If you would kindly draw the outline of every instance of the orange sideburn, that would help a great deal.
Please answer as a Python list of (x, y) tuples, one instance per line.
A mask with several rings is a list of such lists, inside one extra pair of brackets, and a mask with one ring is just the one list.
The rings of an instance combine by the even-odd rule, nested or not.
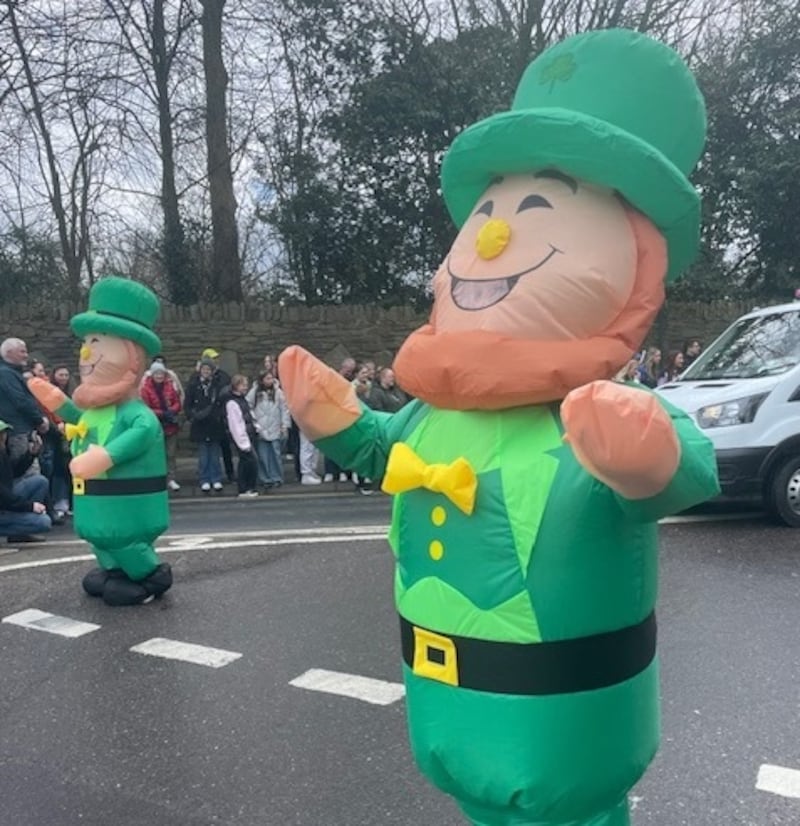
[(393, 365), (399, 385), (414, 396), (439, 408), (462, 410), (478, 409), (491, 410), (562, 400), (570, 390), (597, 379), (609, 379), (627, 362), (642, 343), (664, 299), (664, 278), (667, 267), (666, 244), (658, 229), (644, 216), (626, 205), (626, 211), (637, 243), (637, 272), (633, 290), (624, 308), (607, 329), (587, 339), (567, 341), (540, 341), (512, 337), (489, 331), (436, 331), (430, 323), (412, 333), (401, 347)]

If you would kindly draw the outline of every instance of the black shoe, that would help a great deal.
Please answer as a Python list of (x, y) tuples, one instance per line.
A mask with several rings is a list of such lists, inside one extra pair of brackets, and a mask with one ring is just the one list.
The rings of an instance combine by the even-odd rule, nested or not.
[(13, 535), (7, 537), (7, 542), (12, 544), (31, 543), (41, 543), (46, 541), (45, 537), (37, 535)]
[(86, 574), (82, 581), (82, 586), (87, 594), (94, 597), (98, 597), (102, 596), (106, 584), (110, 579), (119, 578), (124, 578), (126, 574), (120, 569), (102, 569), (98, 567), (93, 569)]
[(161, 563), (152, 573), (142, 580), (134, 581), (127, 577), (110, 579), (106, 583), (102, 594), (104, 602), (111, 606), (122, 606), (144, 604), (162, 595), (172, 586), (172, 577), (171, 568), (168, 563)]

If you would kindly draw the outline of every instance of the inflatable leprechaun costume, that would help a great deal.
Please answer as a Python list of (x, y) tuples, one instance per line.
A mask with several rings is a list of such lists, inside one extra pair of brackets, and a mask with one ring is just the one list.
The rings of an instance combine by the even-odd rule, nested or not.
[(441, 790), (453, 795), (471, 822), (480, 826), (627, 826), (627, 792), (645, 770), (658, 745), (658, 666), (655, 648), (658, 519), (707, 499), (718, 491), (712, 446), (687, 416), (644, 389), (608, 381), (641, 345), (664, 297), (664, 283), (691, 262), (699, 239), (699, 200), (687, 177), (700, 155), (705, 135), (705, 109), (694, 80), (677, 53), (634, 31), (608, 30), (575, 36), (547, 50), (527, 68), (511, 109), (473, 125), (457, 137), (443, 161), (441, 188), (460, 233), (433, 280), (434, 304), (429, 323), (406, 339), (394, 364), (399, 384), (417, 399), (392, 416), (363, 407), (346, 381), (298, 346), (280, 355), (280, 375), (294, 418), (326, 455), (366, 476), (383, 479), (383, 490), (396, 495), (389, 542), (396, 557), (395, 598), (399, 615), (411, 745), (420, 768)]
[(72, 318), (70, 327), (83, 341), (80, 351), (80, 383), (71, 400), (47, 381), (32, 379), (28, 386), (40, 402), (66, 422), (65, 434), (71, 445), (72, 460), (74, 525), (77, 534), (90, 543), (100, 566), (84, 576), (83, 587), (90, 595), (101, 596), (109, 605), (128, 605), (144, 603), (164, 593), (172, 584), (170, 565), (160, 562), (152, 543), (168, 528), (169, 516), (163, 431), (156, 416), (139, 397), (139, 385), (146, 366), (160, 349), (160, 341), (152, 328), (159, 314), (159, 301), (152, 291), (135, 281), (109, 276), (97, 282), (90, 292), (88, 310)]

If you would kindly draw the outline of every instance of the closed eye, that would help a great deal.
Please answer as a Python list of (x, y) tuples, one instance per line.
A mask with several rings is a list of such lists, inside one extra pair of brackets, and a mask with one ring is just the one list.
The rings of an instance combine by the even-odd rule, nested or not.
[(531, 208), (548, 208), (552, 209), (552, 204), (547, 199), (540, 195), (535, 194), (526, 196), (520, 204), (517, 211), (518, 213)]
[(493, 209), (493, 200), (488, 200), (477, 210), (475, 214), (484, 214), (489, 217), (491, 217)]

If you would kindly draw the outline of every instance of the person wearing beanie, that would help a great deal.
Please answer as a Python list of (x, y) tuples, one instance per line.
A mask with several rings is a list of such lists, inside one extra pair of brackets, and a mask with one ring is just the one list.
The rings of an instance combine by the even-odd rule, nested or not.
[[(166, 374), (172, 383), (178, 394), (182, 405), (185, 399), (185, 391), (182, 383), (176, 372), (167, 366), (166, 360), (163, 355), (159, 354), (153, 357), (153, 364), (158, 363), (166, 370)], [(142, 380), (142, 385), (146, 379), (151, 375), (151, 368), (144, 372)]]
[(71, 442), (74, 522), (76, 533), (91, 545), (99, 566), (83, 576), (83, 590), (113, 606), (144, 604), (164, 594), (172, 585), (171, 567), (160, 560), (153, 543), (169, 526), (166, 465), (162, 428), (157, 417), (138, 395), (141, 378), (151, 358), (162, 349), (160, 341), (152, 328), (159, 314), (159, 302), (153, 291), (133, 280), (108, 276), (95, 283), (90, 292), (88, 310), (71, 318), (71, 330), (82, 339), (79, 364), (81, 383), (70, 399), (57, 387), (42, 379), (31, 378), (28, 386), (41, 405), (65, 420), (65, 435)]
[(167, 461), (168, 480), (167, 485), (170, 491), (180, 491), (180, 485), (177, 479), (177, 443), (180, 426), (178, 418), (182, 408), (182, 402), (177, 389), (174, 385), (163, 362), (153, 361), (140, 387), (140, 393), (144, 402), (155, 413), (161, 424), (164, 436)]

